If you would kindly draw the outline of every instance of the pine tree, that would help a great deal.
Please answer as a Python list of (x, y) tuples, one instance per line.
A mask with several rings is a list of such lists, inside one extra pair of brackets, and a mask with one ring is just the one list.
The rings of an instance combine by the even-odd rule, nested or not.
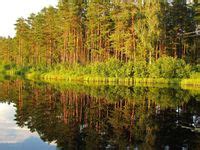
[(19, 65), (23, 65), (22, 66), (27, 62), (25, 61), (29, 62), (26, 60), (24, 60), (28, 58), (29, 54), (28, 53), (30, 49), (29, 44), (29, 33), (30, 29), (28, 25), (26, 20), (23, 18), (19, 18), (16, 23), (15, 26), (16, 26), (15, 30), (16, 28), (16, 40), (18, 45), (17, 62), (15, 62)]
[(88, 4), (86, 18), (87, 18), (86, 25), (86, 39), (87, 57), (89, 61), (89, 62), (100, 61), (101, 61), (109, 57), (110, 49), (109, 37), (111, 33), (112, 28), (112, 24), (109, 12), (110, 7), (109, 3), (105, 2), (98, 1), (96, 0), (97, 1), (92, 1)]
[(145, 1), (145, 3), (141, 4), (138, 6), (139, 10), (137, 14), (136, 27), (135, 27), (137, 39), (137, 54), (139, 59), (141, 59), (145, 60), (151, 64), (151, 63), (156, 56), (155, 57), (156, 45), (158, 44), (159, 36), (160, 38), (159, 20), (158, 15), (160, 11), (160, 4), (157, 0), (153, 0), (151, 1)]

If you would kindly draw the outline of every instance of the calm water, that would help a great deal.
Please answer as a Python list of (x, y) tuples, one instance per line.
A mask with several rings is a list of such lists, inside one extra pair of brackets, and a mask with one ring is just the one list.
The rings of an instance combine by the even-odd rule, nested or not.
[(5, 80), (0, 83), (0, 150), (24, 150), (37, 150), (74, 149), (124, 149), (147, 150), (156, 149), (160, 150), (177, 149), (183, 150), (192, 149), (200, 149), (200, 91), (193, 91), (176, 88), (157, 88), (118, 86), (105, 86), (73, 84), (65, 83), (55, 84), (54, 86), (42, 83), (34, 83), (29, 81), (17, 80)]

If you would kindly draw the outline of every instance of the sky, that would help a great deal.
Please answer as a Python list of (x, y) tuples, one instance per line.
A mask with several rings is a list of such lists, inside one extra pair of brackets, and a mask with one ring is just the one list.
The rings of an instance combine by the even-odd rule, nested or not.
[(56, 6), (57, 4), (57, 0), (0, 0), (0, 36), (4, 36), (5, 37), (9, 36), (13, 37), (15, 34), (15, 29), (14, 31), (15, 26), (14, 25), (17, 19), (21, 17), (27, 18), (31, 13), (36, 13), (40, 11), (43, 8), (47, 6)]

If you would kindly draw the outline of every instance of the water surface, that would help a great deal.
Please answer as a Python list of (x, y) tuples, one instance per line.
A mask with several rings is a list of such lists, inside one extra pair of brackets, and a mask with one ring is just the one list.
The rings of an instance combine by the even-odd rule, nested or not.
[(26, 126), (22, 127), (21, 127), (16, 124), (17, 123), (15, 120), (16, 108), (13, 102), (9, 104), (7, 103), (0, 103), (0, 145), (0, 149), (2, 150), (17, 149), (15, 150), (27, 149), (34, 150), (39, 149), (48, 150), (48, 149), (52, 150), (56, 149), (56, 146), (50, 145), (46, 143), (45, 143), (41, 140), (39, 135), (35, 132), (32, 133)]
[(185, 149), (198, 149), (200, 146), (200, 94), (199, 90), (191, 91), (173, 87), (169, 88), (165, 87), (151, 87), (108, 85), (91, 85), (76, 83), (62, 83), (50, 85), (43, 83), (27, 81), (16, 79), (18, 80), (6, 80), (0, 83), (0, 149), (45, 149), (110, 149)]

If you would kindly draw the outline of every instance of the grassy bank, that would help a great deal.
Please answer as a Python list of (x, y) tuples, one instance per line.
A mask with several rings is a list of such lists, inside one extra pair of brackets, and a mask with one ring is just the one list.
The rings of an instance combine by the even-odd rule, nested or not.
[(108, 85), (127, 85), (146, 86), (163, 87), (163, 86), (167, 87), (174, 86), (180, 86), (185, 89), (200, 89), (200, 79), (195, 79), (191, 78), (185, 79), (171, 78), (165, 79), (167, 78), (134, 78), (126, 77), (128, 78), (112, 77), (105, 77), (85, 75), (79, 76), (73, 75), (75, 76), (70, 76), (63, 74), (58, 73), (60, 72), (56, 72), (42, 73), (35, 72), (33, 73), (28, 73), (26, 74), (26, 78), (31, 79), (38, 79), (43, 81), (50, 82), (50, 83), (55, 81), (58, 80), (62, 82), (80, 82), (85, 84), (89, 84)]
[(98, 62), (90, 64), (85, 65), (77, 64), (60, 64), (53, 66), (48, 67), (40, 66), (33, 67), (33, 66), (18, 67), (13, 65), (8, 65), (1, 67), (4, 73), (12, 73), (31, 79), (37, 79), (49, 81), (53, 80), (78, 81), (87, 83), (88, 82), (92, 83), (105, 84), (112, 84), (131, 85), (142, 84), (145, 86), (158, 84), (173, 85), (180, 85), (186, 88), (187, 87), (200, 88), (200, 65), (193, 66), (186, 64), (183, 60), (170, 57), (164, 57), (157, 60), (156, 62), (149, 64), (144, 61), (131, 62), (122, 62), (113, 58), (107, 61), (103, 62)]
[(183, 60), (179, 59), (175, 59), (171, 57), (164, 57), (159, 59), (155, 62), (151, 64), (148, 64), (144, 61), (131, 62), (123, 63), (115, 59), (111, 59), (105, 62), (99, 62), (83, 66), (84, 65), (74, 64), (73, 66), (63, 65), (54, 66), (53, 68), (45, 70), (34, 70), (30, 71), (25, 75), (29, 78), (36, 78), (44, 80), (59, 80), (76, 81), (97, 83), (114, 84), (121, 84), (125, 85), (140, 84), (146, 85), (165, 84), (167, 85), (174, 84), (183, 86), (188, 87), (188, 86), (196, 88), (200, 88), (200, 66), (198, 65), (193, 66), (186, 64)]
[(25, 76), (29, 79), (40, 79), (46, 81), (57, 80), (74, 81), (89, 83), (94, 83), (111, 84), (117, 84), (130, 85), (138, 83), (151, 84), (157, 83), (164, 84), (176, 84), (180, 82), (180, 80), (178, 79), (167, 79), (161, 78), (157, 79), (151, 78), (127, 78), (113, 77), (109, 77), (91, 76), (86, 75), (84, 76), (69, 76), (57, 73), (58, 74), (50, 73), (45, 73), (41, 74), (37, 73), (29, 73)]

